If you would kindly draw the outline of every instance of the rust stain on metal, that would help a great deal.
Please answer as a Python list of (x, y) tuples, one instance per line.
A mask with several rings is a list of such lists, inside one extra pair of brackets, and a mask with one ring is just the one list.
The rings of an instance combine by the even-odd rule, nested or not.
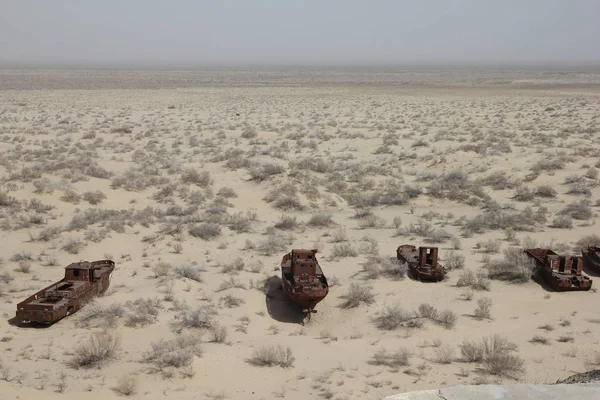
[(592, 285), (592, 280), (582, 272), (583, 262), (583, 256), (567, 255), (559, 255), (551, 249), (536, 248), (526, 249), (523, 251), (536, 262), (537, 270), (552, 289), (559, 291), (570, 291), (589, 290)]
[(65, 269), (65, 275), (63, 279), (35, 293), (17, 305), (16, 319), (21, 322), (31, 322), (49, 324), (53, 323), (75, 312), (81, 308), (95, 296), (104, 292), (108, 289), (115, 264), (112, 260), (100, 260), (91, 262), (85, 261), (69, 264)]
[(438, 261), (438, 247), (426, 247), (422, 246), (418, 248), (412, 245), (405, 244), (399, 246), (397, 249), (397, 259), (407, 264), (410, 271), (414, 278), (420, 281), (441, 281), (446, 274), (446, 270)]
[(327, 296), (329, 289), (327, 280), (320, 266), (316, 257), (317, 250), (294, 249), (289, 253), (284, 255), (281, 262), (281, 267), (283, 290), (290, 300), (300, 307), (307, 315), (308, 319), (310, 319), (311, 314), (315, 312), (314, 307)]

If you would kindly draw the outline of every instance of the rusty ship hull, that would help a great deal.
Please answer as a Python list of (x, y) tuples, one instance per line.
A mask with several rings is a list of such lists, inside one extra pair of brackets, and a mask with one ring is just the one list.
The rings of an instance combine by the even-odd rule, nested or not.
[(586, 291), (590, 289), (592, 285), (592, 280), (587, 276), (582, 274), (583, 261), (583, 257), (577, 256), (559, 255), (551, 249), (534, 248), (532, 249), (525, 249), (524, 252), (535, 261), (538, 272), (553, 290), (562, 292), (567, 291)]
[(293, 250), (282, 258), (281, 267), (282, 288), (287, 297), (295, 304), (305, 312), (310, 313), (314, 312), (315, 306), (328, 296), (329, 288), (327, 280), (315, 256), (317, 250), (300, 250)]
[(600, 274), (600, 246), (589, 246), (588, 248), (582, 251), (583, 262), (586, 269), (594, 271)]
[(434, 247), (420, 247), (418, 248), (412, 245), (402, 245), (397, 248), (397, 259), (408, 265), (408, 268), (412, 275), (415, 279), (421, 281), (438, 282), (444, 279), (446, 272), (445, 268), (438, 262), (438, 249)]
[(20, 323), (28, 323), (51, 324), (76, 312), (88, 303), (95, 296), (103, 293), (109, 288), (111, 276), (115, 266), (113, 260), (98, 260), (100, 261), (72, 263), (65, 268), (65, 274), (64, 278), (30, 296), (18, 304), (15, 317)]

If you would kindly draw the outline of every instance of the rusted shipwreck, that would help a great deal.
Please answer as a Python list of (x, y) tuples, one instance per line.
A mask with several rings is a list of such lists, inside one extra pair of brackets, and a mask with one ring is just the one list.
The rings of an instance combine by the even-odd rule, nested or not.
[(438, 261), (438, 247), (426, 247), (422, 246), (418, 248), (412, 245), (405, 244), (399, 246), (397, 249), (397, 257), (401, 262), (406, 263), (414, 279), (421, 281), (435, 281), (435, 282), (443, 280), (446, 274), (446, 270)]
[(582, 272), (583, 260), (582, 256), (568, 255), (559, 255), (551, 249), (539, 248), (534, 248), (530, 249), (524, 249), (525, 253), (535, 261), (537, 271), (554, 291), (576, 291), (589, 290), (592, 285), (592, 280)]
[(79, 310), (96, 295), (103, 293), (108, 289), (115, 264), (112, 260), (100, 260), (90, 262), (86, 261), (71, 263), (65, 269), (65, 275), (63, 279), (39, 291), (18, 304), (15, 318), (22, 323), (29, 322), (47, 324), (53, 323)]
[(592, 270), (600, 274), (600, 246), (590, 246), (582, 250), (582, 254), (584, 266), (589, 270)]
[(300, 307), (309, 319), (312, 313), (316, 312), (314, 309), (316, 305), (326, 297), (329, 291), (329, 285), (316, 257), (317, 250), (293, 249), (291, 252), (283, 256), (281, 263), (282, 280), (284, 292), (291, 301)]

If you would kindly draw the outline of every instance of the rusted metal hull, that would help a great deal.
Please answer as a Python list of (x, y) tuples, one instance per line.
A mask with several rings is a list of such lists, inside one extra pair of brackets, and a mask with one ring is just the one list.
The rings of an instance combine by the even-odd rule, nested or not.
[[(408, 268), (412, 275), (416, 280), (423, 281), (438, 282), (444, 279), (446, 272), (445, 268), (437, 262), (437, 248), (428, 248), (422, 247), (418, 248), (412, 245), (402, 245), (397, 248), (397, 259), (408, 265)], [(428, 261), (425, 256), (424, 250), (429, 250), (431, 249), (435, 250), (435, 254), (434, 258)]]
[(589, 246), (586, 250), (582, 250), (582, 254), (584, 265), (584, 267), (590, 270), (600, 273), (600, 247), (596, 246)]
[(313, 289), (311, 288), (307, 290), (300, 285), (292, 286), (287, 280), (283, 279), (283, 290), (287, 297), (294, 303), (303, 310), (308, 312), (313, 310), (317, 304), (323, 300), (328, 295), (328, 288), (324, 287), (320, 289)]
[(523, 250), (527, 255), (535, 260), (537, 271), (551, 288), (556, 291), (586, 291), (590, 289), (592, 285), (592, 280), (581, 273), (581, 269), (583, 262), (583, 258), (576, 256), (560, 256), (550, 249), (535, 248)]
[(325, 298), (329, 292), (329, 288), (327, 280), (322, 270), (315, 257), (316, 250), (303, 250), (293, 250), (282, 258), (281, 267), (282, 289), (288, 298), (305, 312), (313, 312), (315, 306)]
[(590, 278), (583, 276), (579, 277), (575, 276), (562, 276), (559, 274), (551, 272), (548, 268), (544, 268), (541, 272), (545, 280), (552, 289), (556, 291), (586, 291), (590, 289), (592, 285), (592, 281)]
[(18, 304), (15, 318), (22, 323), (31, 322), (45, 324), (51, 324), (78, 311), (90, 301), (94, 296), (104, 293), (110, 285), (110, 278), (115, 266), (113, 261), (109, 260), (99, 260), (101, 261), (76, 263), (69, 265), (66, 269), (76, 270), (79, 277), (79, 270), (77, 266), (82, 265), (82, 271), (87, 271), (88, 275), (75, 280), (73, 274), (69, 275), (67, 270), (65, 278), (37, 292)]

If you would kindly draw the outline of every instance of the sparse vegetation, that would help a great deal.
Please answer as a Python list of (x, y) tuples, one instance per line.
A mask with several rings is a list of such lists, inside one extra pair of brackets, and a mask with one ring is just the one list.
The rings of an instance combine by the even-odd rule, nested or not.
[(372, 357), (371, 364), (376, 365), (382, 365), (390, 367), (395, 368), (402, 366), (408, 366), (412, 355), (410, 351), (405, 348), (400, 349), (391, 353), (384, 349), (379, 349)]
[(371, 305), (375, 300), (375, 295), (373, 292), (371, 287), (361, 284), (355, 283), (351, 283), (349, 288), (344, 298), (345, 299), (341, 306), (344, 308), (353, 308), (357, 307), (362, 304)]
[(151, 350), (145, 353), (143, 357), (144, 362), (153, 364), (156, 369), (160, 371), (164, 370), (170, 367), (180, 368), (189, 366), (192, 362), (194, 357), (199, 357), (202, 355), (201, 340), (202, 335), (191, 333), (178, 336), (171, 340), (167, 340), (161, 339), (157, 342), (151, 343)]
[(286, 348), (280, 345), (268, 345), (262, 346), (253, 351), (251, 357), (247, 360), (250, 364), (258, 366), (269, 366), (267, 367), (279, 366), (285, 368), (293, 366), (295, 359), (290, 347)]
[(534, 264), (522, 250), (518, 248), (512, 247), (504, 250), (504, 258), (500, 260), (491, 260), (486, 266), (488, 273), (490, 279), (502, 280), (511, 282), (520, 283), (528, 281), (531, 277), (534, 268)]
[(77, 345), (74, 349), (74, 355), (70, 361), (69, 364), (75, 368), (88, 368), (100, 366), (103, 363), (115, 357), (120, 348), (121, 340), (119, 336), (113, 332), (94, 333), (85, 341)]

